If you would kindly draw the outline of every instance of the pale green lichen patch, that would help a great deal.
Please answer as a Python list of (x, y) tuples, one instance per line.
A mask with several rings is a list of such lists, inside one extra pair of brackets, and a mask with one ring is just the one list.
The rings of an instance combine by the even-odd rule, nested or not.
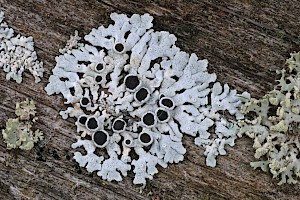
[(43, 133), (39, 130), (33, 131), (32, 128), (33, 123), (37, 120), (37, 116), (35, 118), (36, 110), (35, 104), (33, 100), (29, 101), (28, 99), (22, 102), (18, 103), (17, 102), (15, 114), (19, 117), (13, 119), (8, 119), (7, 123), (6, 124), (6, 129), (2, 130), (2, 134), (6, 144), (7, 144), (7, 149), (19, 148), (23, 150), (29, 150), (33, 148), (34, 144), (35, 143), (43, 139)]
[(16, 104), (16, 108), (15, 113), (21, 120), (30, 120), (30, 118), (33, 118), (34, 122), (36, 118), (34, 117), (36, 113), (36, 107), (34, 101), (32, 100), (29, 101), (27, 98), (25, 101), (19, 102)]
[(239, 121), (240, 129), (239, 136), (245, 134), (254, 140), (253, 148), (255, 149), (255, 158), (260, 159), (260, 161), (250, 163), (253, 168), (260, 168), (264, 171), (270, 171), (274, 178), (280, 179), (279, 185), (284, 183), (295, 184), (300, 176), (300, 145), (299, 141), (300, 131), (300, 117), (299, 113), (300, 107), (300, 52), (291, 54), (291, 58), (287, 60), (286, 65), (283, 70), (276, 72), (281, 75), (275, 88), (260, 99), (252, 99), (243, 106), (241, 110), (246, 116), (245, 120)]

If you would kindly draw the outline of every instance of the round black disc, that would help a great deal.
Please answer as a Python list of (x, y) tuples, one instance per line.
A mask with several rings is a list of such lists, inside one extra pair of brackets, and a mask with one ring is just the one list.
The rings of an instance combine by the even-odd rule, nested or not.
[(140, 136), (141, 143), (142, 142), (146, 144), (150, 142), (151, 140), (151, 138), (149, 134), (147, 133), (142, 133)]
[(174, 105), (172, 100), (167, 98), (163, 98), (165, 99), (162, 99), (161, 103), (162, 101), (162, 105), (165, 105), (163, 106), (170, 108), (174, 106), (172, 105)]
[(107, 134), (105, 132), (101, 131), (98, 131), (94, 133), (93, 138), (94, 142), (98, 145), (100, 146), (104, 145), (107, 141), (108, 137), (107, 139)]
[(98, 75), (99, 76), (96, 76), (95, 80), (98, 84), (99, 83), (102, 81), (102, 76)]
[(139, 101), (142, 101), (146, 99), (149, 94), (147, 90), (148, 89), (142, 88), (138, 91), (137, 91), (136, 95), (136, 99)]
[(155, 121), (155, 118), (153, 114), (152, 113), (148, 113), (144, 115), (142, 121), (143, 119), (144, 124), (146, 124), (148, 126), (154, 125)]
[(140, 84), (140, 82), (137, 76), (131, 75), (133, 76), (127, 76), (125, 82), (125, 86), (129, 89), (133, 90), (134, 89)]
[(82, 97), (81, 102), (82, 106), (85, 106), (89, 104), (89, 99), (86, 97)]
[(115, 50), (119, 52), (122, 52), (124, 49), (124, 45), (120, 43), (117, 43), (115, 46)]
[(99, 63), (96, 67), (96, 68), (97, 71), (101, 71), (104, 67), (103, 68), (103, 64)]
[(85, 116), (80, 116), (78, 120), (80, 124), (84, 125), (86, 123), (87, 119), (87, 117)]
[(92, 117), (88, 119), (87, 126), (88, 128), (93, 130), (94, 129), (98, 128), (98, 124), (96, 119), (94, 118), (96, 117)]
[(114, 130), (120, 131), (118, 130), (123, 130), (126, 124), (125, 123), (123, 120), (116, 120), (113, 125)]
[(159, 109), (157, 112), (157, 116), (160, 121), (166, 121), (164, 120), (168, 119), (169, 115), (168, 112), (164, 111), (166, 110)]

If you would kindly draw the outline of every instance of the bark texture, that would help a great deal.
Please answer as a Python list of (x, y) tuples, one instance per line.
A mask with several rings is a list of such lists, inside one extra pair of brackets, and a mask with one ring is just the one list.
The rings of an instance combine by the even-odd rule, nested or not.
[(185, 137), (184, 141), (187, 151), (184, 162), (170, 166), (166, 169), (160, 169), (154, 180), (150, 181), (143, 190), (132, 184), (133, 173), (121, 183), (111, 183), (102, 180), (94, 174), (89, 174), (84, 170), (79, 168), (72, 158), (71, 144), (75, 141), (76, 131), (73, 119), (63, 120), (59, 115), (59, 111), (65, 108), (61, 95), (47, 96), (44, 89), (55, 63), (55, 57), (59, 54), (58, 49), (63, 47), (71, 34), (77, 29), (82, 36), (90, 32), (91, 28), (110, 24), (109, 13), (114, 12), (130, 14), (147, 12), (154, 16), (154, 29), (170, 31), (178, 37), (177, 45), (183, 50), (190, 53), (194, 52), (201, 58), (207, 58), (210, 64), (209, 71), (217, 73), (219, 82), (228, 83), (241, 91), (246, 90), (258, 98), (271, 89), (275, 81), (275, 70), (280, 69), (291, 52), (300, 50), (299, 28), (300, 24), (300, 3), (296, 0), (230, 0), (226, 1), (208, 0), (127, 0), (121, 1), (92, 0), (0, 0), (0, 10), (5, 12), (6, 21), (17, 33), (33, 36), (39, 59), (44, 61), (46, 71), (42, 83), (34, 84), (33, 77), (26, 73), (22, 85), (5, 80), (5, 75), (1, 70), (0, 77), (0, 128), (4, 128), (7, 118), (14, 117), (14, 109), (16, 102), (29, 98), (36, 100), (39, 119), (37, 125), (45, 134), (45, 140), (39, 143), (30, 152), (19, 150), (7, 151), (1, 135), (0, 144), (0, 199), (157, 199), (295, 199), (299, 199), (300, 184), (277, 186), (277, 181), (272, 179), (271, 175), (251, 168), (249, 162), (254, 160), (254, 153), (251, 140), (247, 138), (238, 139), (235, 147), (228, 149), (228, 156), (219, 156), (217, 168), (206, 167), (202, 148), (194, 146), (192, 138)]

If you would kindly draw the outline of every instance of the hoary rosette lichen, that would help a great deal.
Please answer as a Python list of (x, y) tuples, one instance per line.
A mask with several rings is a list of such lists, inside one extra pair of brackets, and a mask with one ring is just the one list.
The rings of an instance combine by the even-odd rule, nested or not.
[[(158, 173), (157, 166), (167, 167), (167, 163), (177, 163), (183, 160), (186, 150), (182, 143), (183, 134), (197, 136), (196, 143), (206, 148), (210, 166), (215, 166), (215, 157), (219, 154), (225, 154), (224, 145), (228, 144), (233, 145), (236, 137), (236, 125), (225, 120), (220, 112), (227, 110), (232, 114), (242, 117), (237, 108), (243, 100), (249, 98), (248, 94), (237, 95), (236, 90), (230, 90), (227, 84), (224, 88), (219, 83), (215, 83), (212, 89), (208, 85), (216, 81), (216, 75), (207, 72), (207, 60), (199, 60), (195, 54), (189, 55), (175, 46), (176, 36), (165, 31), (155, 32), (152, 28), (152, 17), (147, 14), (141, 16), (136, 14), (129, 18), (125, 15), (113, 13), (111, 17), (114, 23), (106, 28), (102, 26), (85, 36), (83, 41), (79, 41), (77, 33), (72, 37), (65, 48), (61, 50), (62, 54), (56, 58), (57, 63), (50, 78), (46, 90), (48, 94), (61, 93), (66, 100), (65, 104), (69, 105), (68, 110), (60, 112), (63, 118), (76, 117), (77, 131), (82, 134), (72, 146), (73, 148), (84, 147), (87, 153), (86, 155), (76, 151), (74, 158), (82, 167), (86, 167), (89, 172), (96, 171), (103, 179), (120, 181), (134, 165), (135, 177), (133, 183), (138, 184), (145, 184), (147, 179), (152, 179), (154, 174)], [(207, 130), (213, 126), (215, 121), (217, 129), (215, 136), (216, 140)], [(96, 149), (105, 149), (109, 158), (102, 156), (97, 156)]]
[(8, 25), (3, 21), (4, 17), (4, 12), (0, 12), (0, 68), (3, 68), (4, 72), (6, 72), (6, 80), (14, 79), (18, 83), (22, 83), (22, 75), (24, 70), (28, 70), (34, 77), (36, 82), (40, 81), (44, 71), (43, 67), (43, 63), (36, 60), (37, 58), (36, 52), (34, 50), (34, 43), (32, 37), (26, 37), (18, 35), (16, 37), (13, 29), (8, 27)]
[(256, 168), (260, 167), (264, 171), (270, 171), (273, 175), (274, 178), (279, 178), (280, 180), (279, 185), (286, 183), (295, 183), (297, 182), (295, 178), (300, 176), (300, 145), (299, 141), (300, 121), (300, 96), (299, 92), (300, 86), (300, 53), (292, 53), (290, 59), (287, 60), (286, 65), (282, 70), (277, 72), (281, 76), (275, 88), (270, 92), (260, 99), (252, 99), (242, 107), (242, 112), (246, 114), (246, 119), (238, 123), (241, 127), (239, 134), (240, 136), (244, 134), (254, 139), (255, 158), (262, 160), (260, 161), (251, 163), (252, 167)]

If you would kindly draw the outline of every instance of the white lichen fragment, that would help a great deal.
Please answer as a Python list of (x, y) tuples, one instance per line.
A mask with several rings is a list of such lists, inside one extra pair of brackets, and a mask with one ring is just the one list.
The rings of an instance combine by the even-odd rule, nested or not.
[[(210, 99), (211, 105), (207, 104), (207, 105), (199, 108), (200, 112), (204, 117), (202, 128), (203, 127), (198, 137), (195, 138), (195, 144), (205, 147), (206, 165), (214, 168), (216, 165), (216, 157), (219, 155), (226, 155), (225, 145), (234, 146), (238, 131), (239, 128), (234, 120), (229, 121), (225, 119), (224, 111), (226, 111), (231, 115), (235, 116), (236, 119), (241, 119), (245, 116), (238, 110), (244, 103), (250, 99), (250, 93), (244, 92), (238, 95), (236, 90), (230, 90), (229, 86), (226, 84), (222, 87), (220, 83), (218, 82), (214, 84), (211, 92), (208, 96)], [(208, 132), (208, 129), (213, 127), (215, 128), (215, 133), (212, 134)]]
[(286, 183), (293, 184), (297, 182), (296, 178), (300, 176), (300, 145), (299, 141), (300, 123), (300, 117), (299, 113), (300, 103), (300, 97), (299, 93), (300, 85), (300, 53), (292, 53), (290, 59), (287, 60), (286, 65), (282, 70), (277, 72), (281, 76), (278, 83), (273, 90), (260, 99), (252, 99), (242, 107), (242, 112), (246, 114), (246, 119), (239, 122), (240, 127), (239, 136), (245, 134), (254, 140), (253, 148), (256, 150), (254, 158), (261, 159), (260, 161), (251, 163), (251, 166), (255, 168), (260, 168), (264, 171), (269, 171), (273, 174), (273, 178), (280, 179), (279, 185)]
[(8, 27), (7, 22), (3, 22), (4, 18), (4, 12), (0, 12), (0, 69), (3, 68), (4, 72), (6, 72), (6, 80), (14, 79), (18, 83), (22, 83), (22, 75), (25, 70), (28, 70), (34, 77), (36, 83), (40, 81), (44, 71), (42, 62), (37, 61), (37, 56), (34, 50), (34, 43), (32, 37), (27, 37), (15, 34), (13, 29)]
[(33, 148), (35, 143), (43, 139), (43, 133), (39, 130), (33, 131), (32, 128), (32, 124), (38, 119), (35, 116), (36, 111), (35, 110), (35, 104), (33, 100), (29, 101), (28, 99), (22, 102), (18, 103), (17, 102), (15, 114), (19, 117), (18, 118), (12, 119), (8, 119), (7, 123), (6, 124), (6, 128), (2, 130), (2, 134), (5, 142), (7, 145), (7, 149), (19, 148), (23, 150), (29, 150)]
[(78, 35), (78, 31), (76, 30), (74, 34), (75, 35), (71, 35), (69, 40), (67, 41), (66, 45), (63, 49), (59, 49), (59, 52), (63, 54), (69, 52), (73, 49), (78, 47), (79, 41), (82, 38)]
[[(68, 108), (60, 113), (64, 119), (71, 117), (77, 118), (76, 125), (81, 138), (71, 146), (78, 149), (83, 145), (87, 152), (86, 156), (76, 152), (74, 157), (81, 167), (86, 167), (88, 171), (96, 171), (103, 179), (121, 181), (122, 177), (127, 175), (127, 171), (133, 170), (135, 176), (133, 182), (137, 184), (146, 184), (146, 179), (151, 179), (158, 171), (158, 166), (166, 167), (170, 163), (177, 163), (183, 160), (186, 150), (182, 142), (184, 134), (197, 137), (196, 143), (206, 148), (206, 155), (211, 162), (206, 162), (210, 166), (216, 166), (215, 156), (226, 154), (225, 147), (226, 143), (233, 146), (237, 131), (234, 122), (227, 121), (223, 116), (224, 110), (240, 119), (244, 116), (238, 111), (238, 107), (245, 101), (249, 99), (249, 93), (237, 94), (236, 90), (230, 90), (228, 85), (223, 86), (217, 82), (211, 89), (209, 85), (216, 81), (216, 74), (209, 73), (207, 69), (208, 61), (198, 59), (195, 53), (190, 55), (180, 50), (175, 44), (177, 37), (165, 31), (153, 31), (152, 26), (153, 17), (148, 14), (140, 15), (135, 14), (129, 17), (123, 14), (112, 13), (111, 17), (114, 23), (106, 28), (102, 26), (93, 30), (80, 41), (77, 33), (69, 41), (66, 48), (61, 50), (62, 54), (56, 57), (56, 65), (45, 89), (49, 95), (62, 93)], [(108, 157), (96, 156), (95, 151), (102, 152), (98, 149), (106, 150)], [(208, 130), (215, 125), (217, 132), (211, 134)], [(89, 135), (92, 139), (87, 143)]]

